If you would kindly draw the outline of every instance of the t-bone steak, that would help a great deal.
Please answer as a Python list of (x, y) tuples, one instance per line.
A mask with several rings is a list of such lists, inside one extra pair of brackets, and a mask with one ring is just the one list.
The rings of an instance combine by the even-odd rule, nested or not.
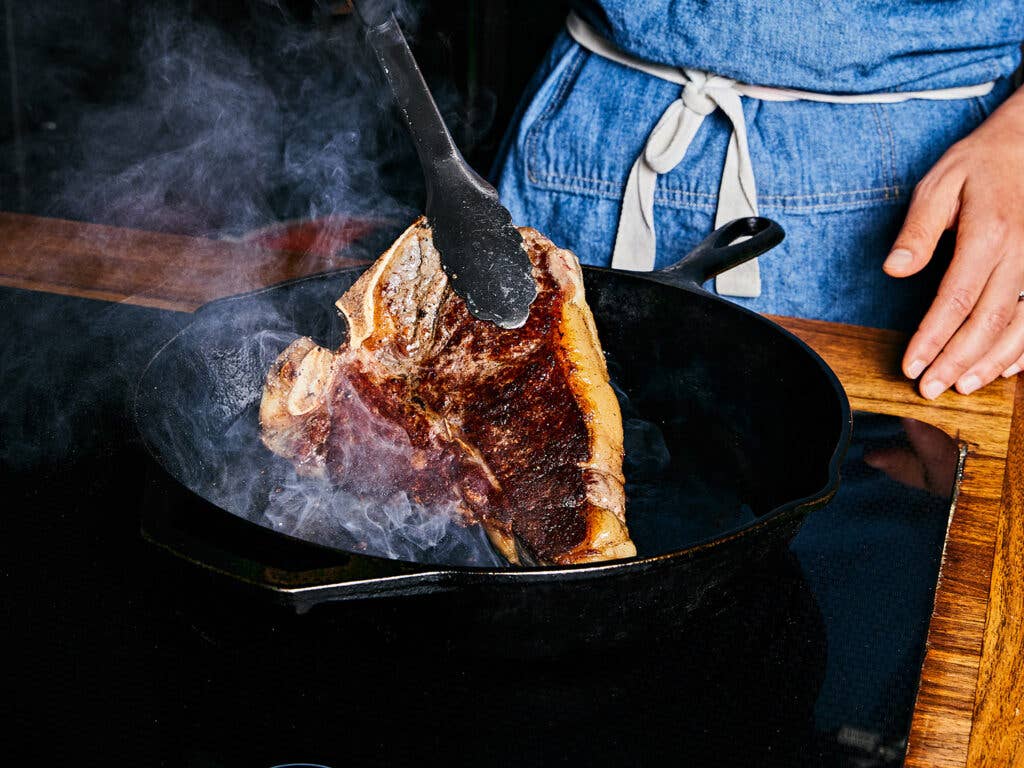
[[(591, 311), (585, 301), (581, 268), (575, 256), (528, 227), (520, 229), (539, 289), (525, 326), (510, 331), (473, 317), (446, 279), (426, 221), (419, 219), (336, 303), (349, 325), (349, 339), (336, 352), (317, 346), (309, 337), (296, 340), (277, 359), (268, 373), (260, 410), (263, 441), (270, 450), (292, 461), (301, 474), (320, 477), (358, 494), (385, 496), (401, 490), (423, 505), (454, 499), (466, 523), (482, 523), (495, 549), (514, 564), (572, 564), (628, 557), (637, 554), (624, 520), (623, 439), (621, 413), (611, 387)], [(396, 438), (410, 449), (394, 450)]]

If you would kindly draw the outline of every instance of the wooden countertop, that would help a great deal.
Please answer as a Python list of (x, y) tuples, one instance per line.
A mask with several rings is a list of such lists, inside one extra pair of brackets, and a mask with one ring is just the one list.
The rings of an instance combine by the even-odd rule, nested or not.
[[(1024, 386), (1016, 379), (1000, 380), (967, 398), (949, 392), (929, 404), (897, 371), (905, 337), (894, 332), (799, 319), (775, 318), (822, 355), (843, 382), (854, 409), (915, 418), (935, 425), (966, 443), (968, 451), (961, 485), (944, 552), (906, 761), (907, 766), (1024, 766)], [(301, 276), (357, 263), (348, 260), (260, 250), (253, 246), (4, 213), (0, 213), (0, 285), (191, 312), (209, 300)]]

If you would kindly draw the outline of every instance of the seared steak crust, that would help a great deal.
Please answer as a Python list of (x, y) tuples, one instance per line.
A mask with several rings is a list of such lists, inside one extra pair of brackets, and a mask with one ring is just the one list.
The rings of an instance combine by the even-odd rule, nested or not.
[[(509, 331), (472, 317), (445, 277), (426, 222), (420, 219), (337, 302), (350, 324), (349, 341), (334, 354), (300, 338), (284, 351), (269, 372), (260, 414), (264, 441), (270, 449), (293, 460), (301, 472), (324, 475), (355, 492), (388, 494), (402, 489), (424, 504), (455, 498), (467, 521), (482, 523), (497, 549), (512, 562), (575, 563), (635, 555), (624, 521), (621, 416), (607, 376), (592, 317), (583, 297), (582, 275), (574, 255), (557, 248), (533, 229), (521, 230), (540, 290), (525, 327)], [(388, 439), (409, 445), (408, 451), (389, 451)]]

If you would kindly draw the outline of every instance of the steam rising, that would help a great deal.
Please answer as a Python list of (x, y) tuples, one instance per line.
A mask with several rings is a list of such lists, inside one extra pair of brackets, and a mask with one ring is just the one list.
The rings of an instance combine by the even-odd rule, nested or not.
[[(78, 155), (54, 212), (76, 219), (207, 236), (236, 236), (281, 219), (343, 214), (409, 220), (417, 208), (422, 186), (409, 141), (391, 109), (390, 93), (381, 86), (375, 63), (365, 50), (358, 20), (346, 17), (333, 23), (300, 24), (289, 21), (280, 10), (266, 6), (222, 29), (195, 19), (182, 10), (159, 6), (147, 9), (133, 20), (131, 31), (141, 42), (117, 83), (117, 105), (83, 109), (78, 132)], [(412, 14), (402, 11), (408, 29)]]
[[(225, 324), (222, 334), (200, 331), (203, 343), (187, 345), (197, 356), (189, 360), (190, 375), (174, 381), (154, 371), (152, 383), (165, 388), (153, 398), (162, 415), (158, 441), (167, 448), (162, 457), (172, 474), (213, 503), (241, 517), (283, 533), (326, 546), (390, 558), (430, 563), (488, 566), (502, 565), (480, 526), (466, 526), (458, 512), (456, 496), (429, 506), (419, 503), (401, 488), (399, 468), (407, 465), (414, 448), (403, 430), (377, 417), (359, 403), (348, 403), (347, 414), (353, 417), (351, 451), (335, 454), (337, 475), (350, 480), (341, 488), (324, 479), (299, 476), (291, 463), (270, 453), (260, 441), (258, 409), (266, 373), (279, 353), (297, 336), (293, 331), (254, 329), (254, 324), (286, 325), (292, 321), (268, 305), (259, 305), (250, 316), (234, 318), (238, 325)], [(185, 414), (160, 405), (165, 400), (191, 403)]]
[[(309, 335), (326, 347), (336, 347), (342, 342), (325, 320), (333, 315), (328, 297), (346, 289), (355, 276), (350, 274), (335, 281), (316, 280), (216, 306), (174, 341), (142, 379), (140, 420), (152, 443), (163, 446), (161, 461), (174, 476), (216, 505), (264, 527), (330, 547), (404, 560), (450, 565), (501, 565), (480, 527), (462, 524), (455, 495), (426, 507), (403, 490), (403, 476), (413, 450), (407, 434), (357, 402), (346, 404), (353, 451), (333, 455), (343, 488), (328, 481), (299, 476), (291, 462), (269, 452), (261, 443), (258, 410), (266, 373), (278, 354), (300, 334)], [(651, 420), (640, 393), (629, 394), (612, 381), (623, 412), (628, 525), (641, 554), (668, 553), (753, 520), (753, 513), (731, 486), (719, 487), (695, 470), (703, 444), (689, 438), (682, 442), (674, 426)], [(176, 412), (166, 404), (184, 402), (191, 407)], [(608, 361), (613, 378), (620, 369), (613, 358)], [(150, 428), (150, 413), (160, 420)]]
[[(213, 237), (236, 236), (285, 218), (364, 217), (404, 227), (421, 207), (422, 181), (411, 144), (391, 108), (391, 95), (381, 84), (354, 18), (329, 26), (292, 23), (268, 3), (239, 24), (243, 31), (215, 27), (165, 5), (148, 10), (125, 25), (140, 45), (107, 89), (117, 96), (116, 107), (79, 105), (77, 132), (69, 153), (64, 189), (47, 213), (76, 219)], [(499, 563), (480, 527), (460, 524), (454, 498), (426, 509), (387, 479), (387, 461), (379, 461), (376, 493), (355, 492), (297, 475), (290, 463), (270, 454), (260, 442), (257, 411), (265, 374), (275, 358), (299, 332), (335, 349), (343, 338), (331, 306), (352, 279), (339, 277), (326, 295), (299, 290), (229, 304), (213, 311), (218, 323), (205, 328), (184, 368), (151, 371), (144, 380), (145, 426), (160, 438), (161, 461), (179, 481), (236, 515), (287, 534), (334, 547), (399, 559), (491, 566)], [(686, 507), (689, 515), (677, 525), (679, 542), (691, 541), (734, 513), (708, 502), (706, 515), (696, 500), (705, 489), (667, 483), (677, 451), (670, 452), (660, 428), (640, 416), (620, 391), (625, 421), (630, 527), (643, 552), (668, 551), (676, 546), (658, 517)], [(111, 364), (90, 360), (84, 340), (64, 362), (88, 370), (63, 392), (42, 391), (49, 380), (38, 375), (39, 365), (22, 371), (15, 355), (5, 363), (4, 376), (31, 382), (33, 408), (57, 414), (83, 413), (113, 381), (133, 380), (142, 335), (128, 334)], [(29, 411), (22, 426), (4, 437), (0, 458), (29, 465), (33, 458)], [(374, 434), (390, 442), (376, 453), (411, 451), (408, 438), (384, 423)], [(67, 418), (50, 438), (74, 448)], [(449, 114), (456, 91), (442, 87), (434, 89)], [(225, 276), (251, 267), (241, 263), (222, 265)], [(39, 72), (53, 72), (44, 58), (34, 63)], [(179, 254), (182, 269), (189, 269), (189, 254)], [(411, 14), (403, 7), (404, 27), (410, 29)], [(56, 7), (70, 15), (73, 3)], [(119, 247), (107, 241), (96, 249)]]
[[(412, 147), (354, 17), (299, 23), (271, 3), (254, 6), (249, 15), (218, 26), (173, 3), (145, 8), (117, 6), (108, 41), (103, 30), (93, 38), (71, 2), (18, 11), (18, 34), (36, 84), (67, 89), (62, 112), (47, 131), (74, 131), (61, 172), (63, 190), (43, 213), (67, 218), (210, 237), (234, 237), (287, 218), (354, 217), (402, 229), (421, 208), (422, 180)], [(270, 455), (259, 441), (256, 413), (264, 376), (271, 362), (295, 335), (296, 317), (326, 313), (344, 285), (331, 296), (286, 307), (258, 300), (230, 336), (201, 345), (202, 355), (173, 375), (208, 388), (185, 396), (181, 387), (165, 391), (160, 411), (147, 416), (162, 433), (163, 458), (178, 478), (229, 511), (283, 532), (333, 546), (398, 558), (496, 564), (482, 531), (457, 524), (454, 499), (428, 510), (400, 490), (388, 490), (387, 461), (381, 461), (375, 493), (358, 495), (297, 475), (288, 464)], [(36, 367), (22, 373), (17, 357), (4, 364), (4, 375), (31, 380), (34, 402), (59, 415), (87, 410), (91, 393), (116, 379), (134, 379), (126, 356), (82, 367), (74, 395), (38, 392)], [(85, 74), (62, 70), (48, 53), (57, 34), (76, 27), (74, 50), (88, 51), (90, 61), (104, 61), (110, 78), (84, 85)], [(0, 453), (24, 464), (31, 463), (35, 438), (28, 428), (6, 436)], [(407, 437), (384, 423), (377, 437), (396, 455), (412, 450)], [(446, 113), (458, 102), (454, 88), (435, 89)], [(407, 32), (416, 28), (408, 3), (399, 3), (396, 12)], [(253, 268), (245, 263), (221, 265), (226, 276)], [(115, 53), (127, 38), (138, 42), (127, 57)], [(350, 255), (373, 258), (378, 253), (360, 245)], [(120, 247), (116, 241), (93, 242), (98, 252)], [(190, 254), (168, 254), (188, 270)], [(75, 98), (87, 90), (98, 98), (91, 104)], [(136, 339), (125, 338), (125, 346), (139, 346)], [(113, 229), (100, 236), (117, 238)]]
[(396, 559), (429, 563), (486, 566), (497, 566), (506, 564), (491, 549), (481, 528), (477, 526), (467, 528), (458, 522), (460, 516), (454, 504), (425, 506), (410, 499), (406, 493), (398, 492), (385, 499), (362, 498), (326, 484), (297, 481), (273, 492), (264, 519), (270, 527), (296, 537), (330, 546)]

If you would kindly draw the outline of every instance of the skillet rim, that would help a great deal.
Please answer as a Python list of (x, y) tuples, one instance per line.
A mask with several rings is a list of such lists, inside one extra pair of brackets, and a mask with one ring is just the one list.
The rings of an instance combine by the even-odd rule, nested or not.
[[(203, 321), (205, 314), (225, 304), (245, 300), (305, 282), (320, 281), (338, 275), (364, 272), (373, 262), (363, 265), (356, 265), (307, 275), (242, 293), (213, 300), (197, 308), (192, 315), (196, 318), (159, 347), (142, 370), (131, 398), (132, 419), (150, 458), (167, 478), (192, 498), (246, 526), (322, 552), (400, 569), (398, 573), (301, 586), (282, 586), (261, 582), (249, 582), (276, 592), (295, 595), (342, 589), (354, 592), (340, 595), (332, 599), (356, 599), (367, 596), (356, 588), (360, 586), (399, 584), (409, 590), (387, 590), (387, 594), (403, 594), (430, 591), (453, 582), (454, 587), (483, 581), (524, 582), (574, 581), (605, 576), (624, 570), (638, 571), (691, 559), (707, 551), (747, 537), (755, 532), (805, 515), (827, 503), (837, 492), (840, 482), (840, 466), (849, 445), (852, 433), (852, 412), (846, 392), (835, 373), (815, 351), (796, 335), (764, 316), (705, 291), (695, 283), (680, 283), (659, 272), (629, 272), (581, 264), (584, 273), (606, 274), (617, 280), (651, 282), (690, 294), (697, 299), (715, 302), (769, 327), (812, 359), (836, 395), (840, 420), (836, 441), (829, 458), (826, 483), (814, 492), (776, 506), (754, 520), (697, 541), (685, 548), (665, 553), (574, 565), (533, 566), (508, 565), (500, 567), (428, 564), (355, 552), (325, 545), (268, 528), (220, 507), (186, 485), (168, 470), (143, 427), (143, 385), (153, 365), (171, 347)], [(242, 581), (249, 581), (239, 575), (205, 563), (147, 536), (155, 544), (191, 562)]]

